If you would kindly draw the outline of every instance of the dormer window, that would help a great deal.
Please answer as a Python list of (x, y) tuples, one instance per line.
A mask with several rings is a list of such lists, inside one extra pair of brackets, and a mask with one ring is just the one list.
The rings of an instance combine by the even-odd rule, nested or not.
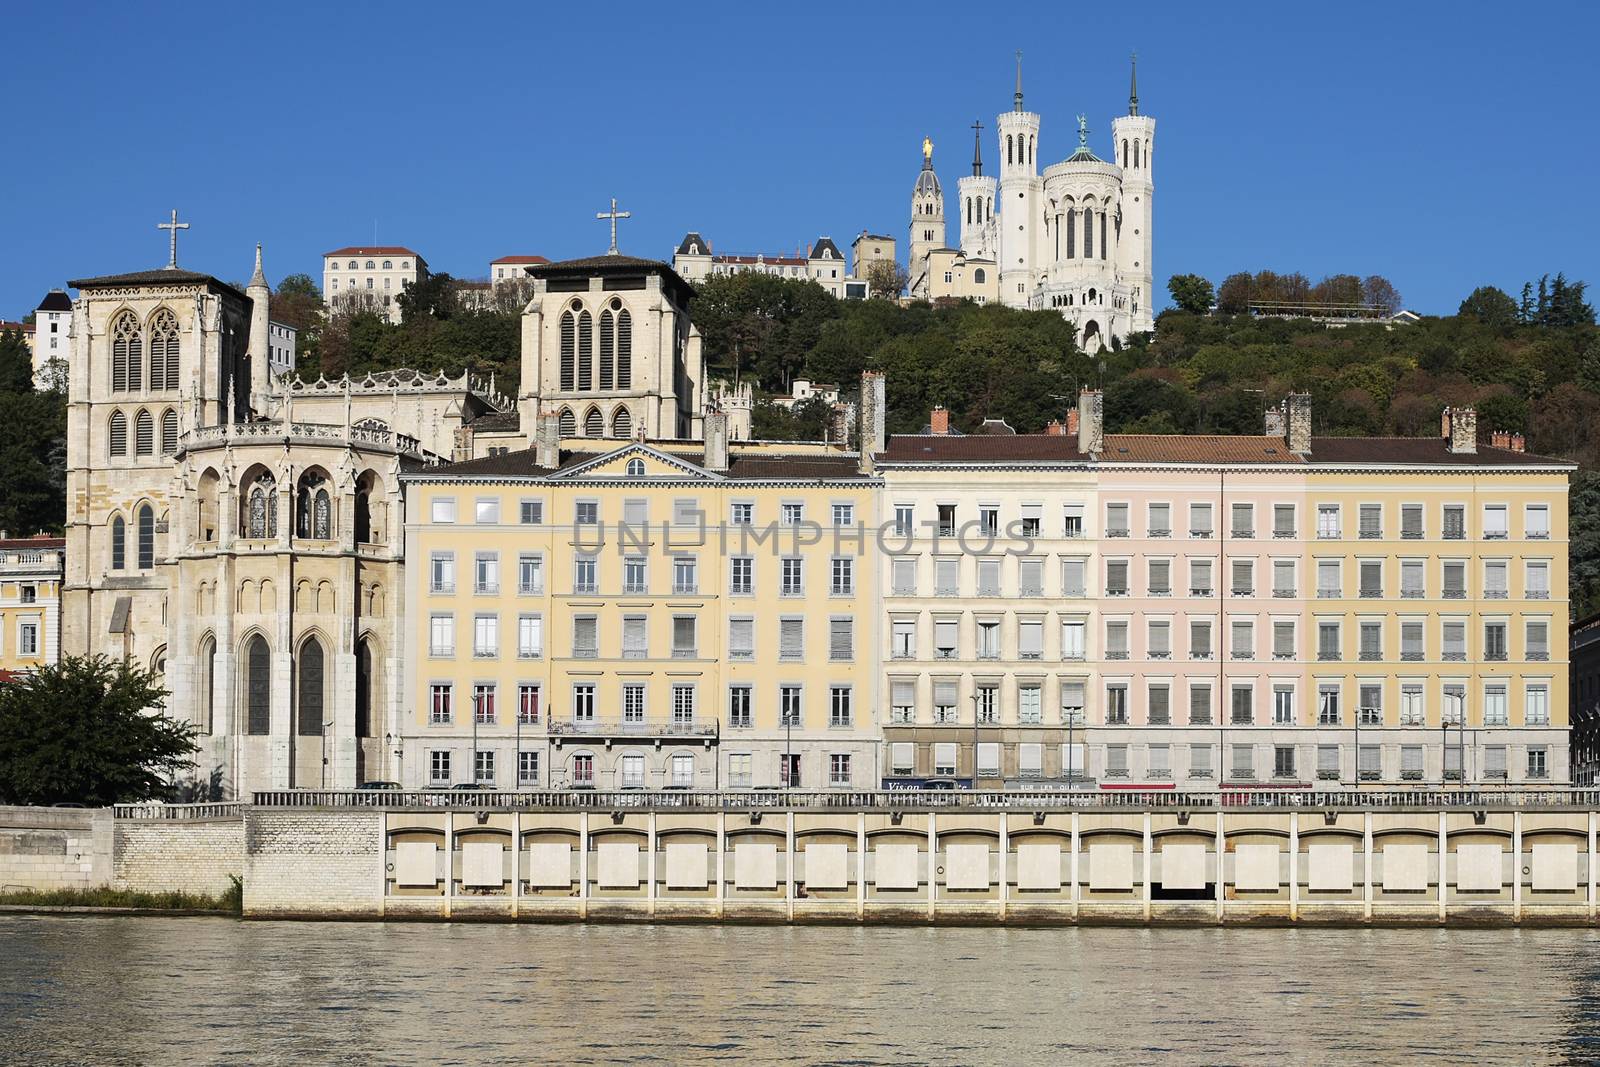
[(642, 459), (634, 458), (629, 461), (626, 468), (627, 476), (632, 477), (642, 477), (645, 473), (645, 465)]

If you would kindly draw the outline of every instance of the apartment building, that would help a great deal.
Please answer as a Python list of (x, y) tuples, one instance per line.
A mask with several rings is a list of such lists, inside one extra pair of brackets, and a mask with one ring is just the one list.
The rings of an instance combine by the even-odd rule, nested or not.
[(64, 565), (65, 539), (40, 535), (24, 538), (9, 538), (0, 532), (0, 672), (24, 672), (57, 662), (60, 654), (60, 594)]
[(876, 787), (879, 734), (873, 711), (878, 647), (875, 558), (865, 534), (874, 526), (877, 480), (854, 454), (803, 444), (729, 446), (725, 413), (707, 414), (705, 441), (613, 442), (561, 438), (558, 413), (541, 414), (534, 448), (437, 467), (407, 476), (408, 645), (400, 766), (408, 788), (472, 783), (500, 787), (663, 789)]
[(401, 322), (401, 312), (397, 300), (406, 284), (421, 281), (428, 276), (427, 263), (420, 255), (403, 246), (349, 246), (324, 253), (323, 290), (325, 302), (329, 308), (342, 310), (363, 309), (375, 311), (391, 323)]
[(897, 435), (879, 460), (885, 514), (911, 535), (881, 563), (886, 632), (884, 784), (1207, 787), (1566, 782), (1567, 680), (1550, 629), (1566, 616), (1566, 491), (1571, 465), (1526, 454), (1508, 433), (1480, 446), (1471, 410), (1448, 410), (1438, 439), (1313, 438), (1309, 397), (1290, 397), (1261, 436), (1104, 435), (1099, 394), (1089, 392), (1063, 433), (1016, 436)]

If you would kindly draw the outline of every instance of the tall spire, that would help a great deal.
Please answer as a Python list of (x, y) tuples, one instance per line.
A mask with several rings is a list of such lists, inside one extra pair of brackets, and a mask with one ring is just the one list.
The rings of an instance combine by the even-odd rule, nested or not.
[(973, 167), (972, 172), (973, 176), (982, 176), (981, 142), (981, 131), (984, 127), (981, 121), (975, 121), (972, 127), (975, 132)]
[(258, 242), (256, 248), (254, 272), (247, 286), (253, 288), (258, 286), (269, 287), (264, 275), (262, 260), (262, 244)]
[(1023, 100), (1022, 77), (1022, 50), (1016, 50), (1016, 85), (1014, 97), (1014, 111), (1020, 113), (1024, 111)]
[(1131, 57), (1130, 93), (1129, 104), (1129, 116), (1138, 116), (1137, 65), (1137, 53), (1133, 52)]

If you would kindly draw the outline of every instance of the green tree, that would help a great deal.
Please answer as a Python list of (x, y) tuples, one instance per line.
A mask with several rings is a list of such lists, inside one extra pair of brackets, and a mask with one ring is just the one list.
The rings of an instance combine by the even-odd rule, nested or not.
[(189, 758), (196, 750), (194, 725), (177, 721), (158, 710), (167, 693), (157, 684), (155, 674), (128, 663), (103, 657), (70, 657), (0, 689), (0, 795), (7, 803), (37, 805), (76, 803), (96, 806), (168, 796), (172, 779), (189, 765)]
[(1167, 287), (1175, 305), (1180, 309), (1195, 314), (1204, 314), (1209, 311), (1214, 300), (1214, 290), (1209, 280), (1197, 274), (1180, 274), (1170, 277)]
[(896, 260), (880, 260), (869, 264), (866, 276), (869, 288), (869, 295), (874, 298), (893, 299), (898, 297), (904, 292), (910, 281), (909, 271)]
[(1510, 327), (1518, 321), (1520, 314), (1517, 303), (1501, 289), (1491, 286), (1479, 286), (1458, 307), (1458, 316), (1470, 317), (1483, 324), (1497, 329)]
[(31, 355), (22, 332), (18, 330), (0, 330), (0, 393), (27, 393), (33, 391), (33, 379)]
[(61, 530), (65, 517), (66, 434), (65, 399), (59, 392), (33, 393), (0, 393), (0, 528), (24, 532)]
[(417, 281), (407, 281), (396, 300), (401, 312), (403, 322), (411, 322), (426, 315), (439, 320), (447, 320), (460, 310), (456, 294), (455, 280), (447, 272), (428, 275)]

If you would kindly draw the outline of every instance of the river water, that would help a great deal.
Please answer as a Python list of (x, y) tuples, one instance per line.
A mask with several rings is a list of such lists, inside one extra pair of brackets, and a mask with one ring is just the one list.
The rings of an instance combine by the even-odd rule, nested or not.
[(1219, 1063), (1572, 1063), (1600, 1059), (1600, 935), (1582, 931), (1215, 929), (1086, 929), (268, 923), (199, 918), (92, 918), (0, 916), (0, 1062), (11, 1064), (423, 1064), (754, 1063), (760, 1064)]

